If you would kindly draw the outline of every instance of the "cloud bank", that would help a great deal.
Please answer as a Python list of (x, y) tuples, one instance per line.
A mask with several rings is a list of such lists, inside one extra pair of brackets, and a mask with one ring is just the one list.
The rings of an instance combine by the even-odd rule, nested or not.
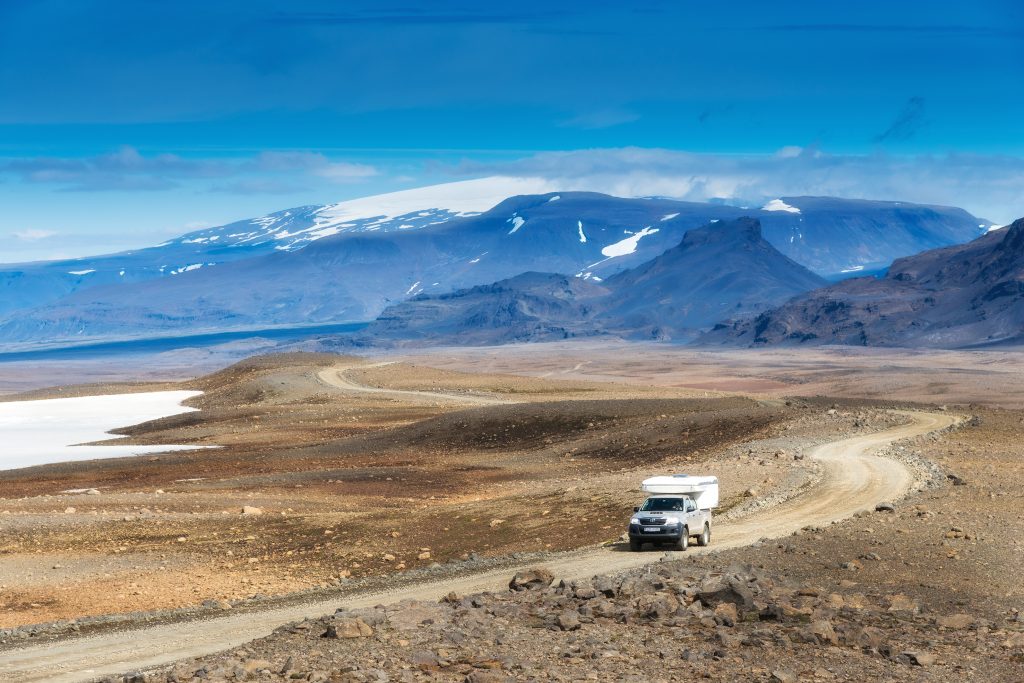
[(210, 191), (244, 194), (293, 192), (299, 186), (297, 181), (304, 176), (318, 178), (331, 183), (352, 183), (378, 175), (378, 169), (371, 165), (332, 160), (320, 153), (302, 151), (266, 152), (247, 158), (225, 159), (192, 159), (173, 154), (144, 155), (131, 146), (124, 146), (114, 152), (86, 157), (35, 157), (0, 160), (0, 177), (13, 177), (25, 183), (55, 186), (58, 190), (74, 192), (131, 191), (157, 191), (178, 189), (188, 181), (217, 181)]
[(776, 197), (808, 195), (887, 200), (958, 206), (984, 218), (1005, 223), (1024, 215), (1024, 157), (954, 153), (942, 155), (899, 156), (880, 153), (865, 155), (828, 154), (814, 148), (786, 147), (773, 154), (702, 154), (659, 149), (628, 148), (549, 152), (510, 162), (488, 163), (465, 161), (449, 169), (451, 173), (469, 177), (492, 174), (542, 176), (567, 189), (584, 189), (625, 196), (665, 196), (694, 201), (721, 199), (752, 204)]

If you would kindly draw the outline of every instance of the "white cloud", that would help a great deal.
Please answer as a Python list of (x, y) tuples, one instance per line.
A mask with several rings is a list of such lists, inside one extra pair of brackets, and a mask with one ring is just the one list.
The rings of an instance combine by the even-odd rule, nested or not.
[(28, 230), (18, 231), (12, 233), (14, 237), (20, 240), (29, 242), (43, 240), (57, 235), (56, 231), (33, 229), (26, 229)]
[(775, 155), (780, 158), (791, 158), (798, 157), (804, 151), (803, 147), (792, 145), (785, 146), (776, 151)]
[(375, 167), (364, 164), (341, 162), (335, 162), (313, 169), (313, 174), (328, 180), (335, 182), (347, 182), (364, 179), (378, 175), (379, 171)]

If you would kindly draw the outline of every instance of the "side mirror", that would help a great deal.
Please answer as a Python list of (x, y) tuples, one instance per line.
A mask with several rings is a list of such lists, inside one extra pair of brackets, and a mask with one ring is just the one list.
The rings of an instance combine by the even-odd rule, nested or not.
[(639, 511), (639, 507), (638, 506), (634, 506), (636, 507), (633, 507), (633, 512), (637, 512)]

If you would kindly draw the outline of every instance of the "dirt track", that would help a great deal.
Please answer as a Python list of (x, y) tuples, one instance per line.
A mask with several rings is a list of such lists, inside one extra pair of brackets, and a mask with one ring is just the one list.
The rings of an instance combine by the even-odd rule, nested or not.
[[(0, 679), (24, 681), (79, 681), (129, 670), (151, 667), (181, 659), (226, 649), (267, 634), (281, 624), (306, 617), (328, 613), (340, 606), (359, 607), (410, 599), (435, 599), (451, 591), (462, 593), (502, 589), (513, 571), (508, 568), (456, 579), (408, 587), (385, 594), (365, 594), (338, 601), (312, 603), (254, 613), (234, 614), (204, 621), (175, 624), (73, 640), (59, 644), (22, 648), (0, 653)], [(873, 455), (878, 448), (892, 442), (942, 429), (953, 423), (955, 418), (947, 414), (911, 413), (912, 423), (880, 432), (831, 442), (817, 448), (810, 456), (823, 462), (823, 478), (804, 494), (755, 517), (717, 525), (712, 548), (721, 549), (749, 544), (763, 537), (783, 537), (804, 526), (821, 526), (874, 506), (879, 501), (899, 498), (911, 484), (911, 474), (902, 464)], [(572, 578), (619, 571), (660, 560), (661, 552), (629, 553), (606, 549), (590, 549), (566, 554), (545, 564), (559, 577)]]
[[(499, 405), (509, 403), (508, 400), (494, 397), (464, 394), (455, 394), (437, 391), (426, 391), (387, 389), (370, 386), (356, 382), (347, 376), (345, 368), (330, 368), (320, 371), (317, 375), (318, 379), (331, 387), (345, 391), (358, 393), (388, 395), (400, 397), (404, 399), (426, 399), (432, 402), (439, 400), (444, 400), (475, 405)], [(383, 366), (391, 364), (387, 362), (360, 366), (364, 369)]]

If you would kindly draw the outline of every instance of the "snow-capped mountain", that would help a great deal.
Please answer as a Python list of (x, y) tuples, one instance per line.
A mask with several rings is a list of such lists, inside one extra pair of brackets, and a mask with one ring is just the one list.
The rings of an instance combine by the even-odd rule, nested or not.
[(823, 276), (866, 267), (935, 246), (960, 243), (978, 235), (980, 220), (959, 209), (897, 203), (782, 196), (757, 209), (656, 198), (621, 198), (593, 193), (557, 191), (541, 178), (488, 178), (387, 194), (330, 205), (301, 207), (186, 235), (153, 248), (85, 259), (0, 267), (0, 343), (66, 343), (90, 339), (253, 327), (372, 319), (388, 305), (422, 293), (439, 293), (490, 283), (528, 271), (562, 273), (597, 282), (649, 260), (678, 244), (688, 229), (747, 215), (760, 220), (764, 238), (785, 255)]
[(455, 218), (476, 215), (493, 207), (509, 196), (548, 191), (548, 181), (536, 178), (491, 177), (424, 187), (355, 199), (333, 204), (297, 207), (221, 226), (195, 231), (153, 247), (107, 255), (37, 263), (0, 265), (0, 317), (15, 311), (49, 303), (77, 291), (97, 287), (138, 282), (181, 274), (279, 251), (294, 251), (322, 238), (345, 233), (407, 231), (444, 223)]
[(355, 199), (329, 205), (300, 207), (226, 225), (193, 232), (165, 244), (204, 244), (235, 248), (270, 246), (275, 250), (294, 251), (316, 240), (343, 233), (348, 234), (413, 230), (445, 223), (455, 218), (479, 215), (511, 196), (545, 193), (550, 189), (549, 181), (537, 178), (502, 177), (498, 176), (436, 185)]

